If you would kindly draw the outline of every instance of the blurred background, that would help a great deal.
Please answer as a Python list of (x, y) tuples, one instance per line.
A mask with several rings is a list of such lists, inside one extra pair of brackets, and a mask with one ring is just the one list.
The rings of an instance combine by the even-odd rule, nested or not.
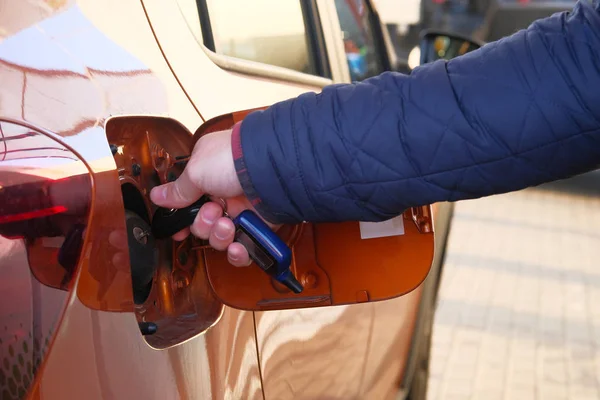
[[(596, 221), (600, 221), (600, 177), (597, 171), (570, 179), (510, 194), (457, 203), (452, 216), (433, 330), (428, 399), (600, 399), (600, 279), (598, 235)], [(574, 8), (574, 1), (496, 0), (376, 0), (380, 16), (385, 23), (397, 53), (408, 73), (420, 60), (418, 44), (421, 33), (429, 29), (439, 30), (485, 42), (495, 41), (526, 27), (537, 19)]]
[(398, 57), (410, 67), (418, 66), (418, 57), (410, 59), (411, 52), (418, 52), (419, 34), (426, 29), (442, 30), (462, 35), (484, 42), (494, 41), (526, 27), (537, 19), (548, 16), (554, 13), (572, 9), (577, 1), (553, 0), (374, 0), (383, 23), (387, 26)]

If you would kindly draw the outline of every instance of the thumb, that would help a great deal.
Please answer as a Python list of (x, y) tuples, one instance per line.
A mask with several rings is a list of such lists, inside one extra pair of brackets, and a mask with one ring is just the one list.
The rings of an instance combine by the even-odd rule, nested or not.
[(200, 198), (203, 193), (190, 178), (188, 174), (184, 171), (177, 180), (155, 187), (151, 190), (150, 197), (153, 203), (161, 207), (176, 208), (182, 208), (191, 204)]

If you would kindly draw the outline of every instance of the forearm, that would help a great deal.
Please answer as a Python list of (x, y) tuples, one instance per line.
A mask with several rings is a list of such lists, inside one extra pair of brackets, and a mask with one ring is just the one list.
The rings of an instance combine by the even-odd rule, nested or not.
[(535, 23), (527, 30), (446, 63), (441, 61), (417, 68), (410, 76), (389, 72), (361, 83), (327, 87), (319, 94), (310, 93), (275, 105), (263, 112), (253, 113), (243, 121), (239, 139), (237, 167), (244, 188), (263, 216), (274, 222), (365, 220), (383, 220), (399, 214), (408, 207), (442, 201), (454, 201), (513, 191), (594, 169), (600, 160), (600, 10), (597, 0), (594, 9), (579, 3), (573, 14), (552, 17)]

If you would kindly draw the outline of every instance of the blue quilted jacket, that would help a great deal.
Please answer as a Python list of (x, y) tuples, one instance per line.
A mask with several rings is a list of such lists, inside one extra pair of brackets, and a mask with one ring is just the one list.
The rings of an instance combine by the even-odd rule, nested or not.
[(596, 169), (600, 163), (600, 0), (581, 0), (570, 13), (561, 13), (535, 22), (527, 29), (461, 57), (448, 61), (441, 60), (415, 68), (411, 75), (389, 72), (359, 83), (328, 86), (319, 94), (309, 93), (276, 104), (263, 111), (252, 113), (236, 126), (232, 137), (235, 163), (242, 186), (259, 213), (268, 221), (283, 223), (357, 220), (364, 221), (382, 221), (398, 215), (409, 207), (443, 201), (457, 201), (513, 191)]

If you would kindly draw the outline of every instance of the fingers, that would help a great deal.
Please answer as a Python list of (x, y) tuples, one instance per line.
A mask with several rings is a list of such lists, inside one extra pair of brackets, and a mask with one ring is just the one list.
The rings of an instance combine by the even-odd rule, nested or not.
[(193, 235), (199, 238), (207, 240), (214, 225), (219, 218), (223, 217), (223, 212), (222, 208), (218, 203), (210, 202), (203, 205), (195, 218), (194, 222), (190, 228)]
[(109, 244), (110, 244), (117, 249), (121, 250), (125, 250), (127, 248), (128, 244), (128, 240), (126, 232), (123, 230), (115, 230), (111, 232), (110, 233), (108, 237)]
[(251, 261), (247, 250), (242, 244), (233, 242), (235, 234), (235, 227), (233, 223), (230, 219), (223, 216), (223, 211), (220, 205), (212, 202), (204, 205), (200, 210), (191, 228), (192, 235), (209, 241), (210, 246), (219, 251), (227, 251), (228, 260), (232, 265), (240, 267), (250, 265)]
[(209, 241), (210, 246), (220, 251), (226, 250), (229, 245), (233, 242), (235, 232), (235, 228), (233, 223), (230, 219), (223, 216), (223, 210), (219, 204), (211, 202), (202, 206), (194, 222), (190, 228), (192, 234), (197, 237)]
[(118, 270), (125, 271), (129, 268), (129, 260), (124, 252), (118, 252), (113, 255), (112, 260), (113, 264)]
[(172, 236), (173, 240), (178, 241), (182, 241), (188, 237), (190, 233), (190, 228), (186, 228)]
[[(191, 226), (179, 232), (173, 236), (173, 240), (178, 241), (184, 240), (190, 233), (199, 238), (204, 240), (208, 240), (211, 247), (219, 251), (227, 251), (227, 256), (229, 261), (232, 265), (240, 267), (250, 265), (251, 261), (248, 252), (242, 244), (238, 243), (234, 243), (235, 231), (235, 227), (233, 221), (229, 218), (225, 217), (221, 205), (215, 202), (209, 202), (202, 206)], [(169, 203), (170, 208), (174, 203)], [(168, 187), (170, 184), (162, 185)], [(161, 194), (155, 195), (150, 196), (158, 196)], [(157, 200), (153, 197), (153, 201)]]
[(233, 223), (230, 219), (226, 218), (220, 218), (214, 225), (211, 231), (209, 239), (209, 243), (215, 250), (223, 251), (227, 249), (229, 245), (233, 243), (235, 231), (235, 228)]
[(228, 248), (228, 261), (233, 265), (239, 267), (249, 266), (251, 264), (251, 260), (249, 256), (248, 252), (244, 246), (240, 243), (234, 242)]
[(155, 187), (151, 190), (150, 197), (155, 204), (162, 207), (175, 208), (182, 208), (188, 206), (201, 197), (202, 192), (191, 179), (187, 169), (174, 181)]
[(116, 230), (111, 232), (108, 237), (108, 241), (110, 245), (117, 249), (117, 252), (114, 253), (112, 257), (112, 263), (118, 270), (125, 271), (129, 268), (129, 260), (125, 251), (128, 245), (128, 239), (125, 230)]
[(239, 266), (248, 265), (249, 256), (245, 248), (240, 243), (233, 243), (235, 232), (235, 227), (233, 223), (230, 219), (223, 216), (223, 211), (220, 205), (214, 202), (210, 202), (202, 206), (193, 224), (190, 228), (192, 234), (197, 237), (209, 241), (210, 246), (219, 251), (228, 250), (228, 256), (234, 256), (231, 260), (234, 265)]

